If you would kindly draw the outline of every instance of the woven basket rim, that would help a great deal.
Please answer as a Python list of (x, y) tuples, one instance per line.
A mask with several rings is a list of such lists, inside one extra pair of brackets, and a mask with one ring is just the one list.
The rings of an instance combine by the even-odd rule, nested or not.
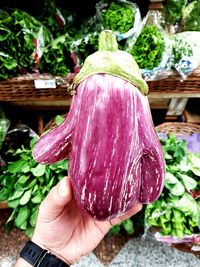
[(175, 135), (190, 135), (194, 133), (200, 133), (200, 125), (192, 123), (184, 122), (165, 122), (161, 124), (155, 127), (155, 128), (157, 132), (168, 133), (166, 134), (171, 133)]

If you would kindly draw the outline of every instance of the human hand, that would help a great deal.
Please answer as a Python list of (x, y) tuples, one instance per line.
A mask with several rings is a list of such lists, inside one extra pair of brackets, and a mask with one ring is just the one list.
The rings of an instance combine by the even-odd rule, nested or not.
[(64, 177), (49, 193), (40, 206), (38, 218), (32, 241), (39, 245), (41, 247), (50, 251), (59, 258), (69, 264), (72, 264), (82, 256), (85, 255), (93, 250), (103, 238), (110, 228), (140, 211), (143, 205), (138, 204), (120, 217), (107, 221), (99, 221), (95, 220), (89, 215), (78, 208), (74, 199), (69, 177)]

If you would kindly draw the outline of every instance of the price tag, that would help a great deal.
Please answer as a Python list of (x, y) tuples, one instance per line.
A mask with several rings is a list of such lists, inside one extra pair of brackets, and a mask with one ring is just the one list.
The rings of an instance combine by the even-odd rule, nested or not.
[(47, 80), (41, 80), (37, 79), (39, 80), (34, 80), (34, 84), (36, 89), (40, 89), (51, 88), (56, 88), (56, 81), (55, 79)]

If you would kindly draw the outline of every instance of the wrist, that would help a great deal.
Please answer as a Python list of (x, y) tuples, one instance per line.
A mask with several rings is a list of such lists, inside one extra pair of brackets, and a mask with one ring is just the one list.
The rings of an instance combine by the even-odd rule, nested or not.
[(16, 265), (15, 263), (15, 267), (31, 267), (31, 266), (28, 262), (23, 259), (24, 258), (19, 257), (17, 260)]
[(48, 250), (41, 247), (37, 244), (30, 240), (31, 241), (28, 241), (20, 253), (20, 257), (18, 261), (17, 262), (15, 267), (28, 267), (32, 266), (37, 267), (44, 267), (48, 266), (51, 267), (55, 266), (64, 267), (69, 267), (70, 265), (64, 260), (58, 257), (54, 254)]
[(57, 249), (53, 249), (53, 248), (48, 246), (46, 243), (41, 241), (39, 237), (38, 237), (34, 234), (31, 240), (33, 242), (37, 245), (44, 250), (46, 250), (57, 257), (58, 258), (64, 262), (69, 265), (71, 265), (71, 263), (66, 259), (61, 256), (56, 250)]

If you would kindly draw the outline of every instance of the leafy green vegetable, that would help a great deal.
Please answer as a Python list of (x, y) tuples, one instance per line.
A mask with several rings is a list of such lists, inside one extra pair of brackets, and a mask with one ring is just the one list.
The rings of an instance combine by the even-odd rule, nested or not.
[(165, 20), (166, 23), (173, 24), (177, 23), (181, 19), (183, 12), (184, 9), (187, 3), (187, 0), (166, 0), (163, 4), (164, 7), (163, 12)]
[(66, 31), (69, 35), (74, 34), (75, 29), (73, 26), (74, 15), (72, 11), (68, 11), (67, 9), (59, 7), (56, 6), (55, 1), (49, 0), (44, 0), (42, 9), (39, 13), (36, 18), (44, 25), (50, 30), (54, 38), (56, 38), (66, 33)]
[(130, 29), (132, 28), (134, 24), (135, 14), (135, 9), (128, 4), (121, 2), (111, 2), (109, 6), (101, 11), (101, 13), (103, 21), (104, 28), (107, 29), (111, 30), (115, 32), (125, 33)]
[(60, 36), (53, 41), (53, 42), (48, 45), (45, 50), (42, 58), (41, 59), (39, 68), (40, 68), (42, 72), (50, 73), (54, 75), (59, 75), (65, 77), (67, 76), (67, 74), (73, 71), (73, 62), (71, 58), (71, 49), (70, 47), (72, 42), (72, 38), (67, 34)]
[(1, 68), (0, 76), (0, 80), (3, 80), (11, 78), (15, 76), (17, 76), (18, 71), (17, 67), (18, 65), (16, 60), (12, 57), (7, 54), (0, 52), (0, 70)]
[(200, 11), (200, 0), (196, 0), (187, 5), (185, 9), (184, 8), (183, 17), (184, 31), (200, 31), (200, 15), (199, 17)]
[[(172, 51), (173, 55), (172, 62), (172, 68), (176, 69), (180, 74), (186, 74), (193, 71), (195, 69), (196, 69), (200, 62), (199, 48), (200, 46), (200, 32), (192, 31), (187, 31), (183, 32), (177, 33), (171, 36), (172, 44)], [(188, 62), (187, 64), (185, 63)]]
[(10, 14), (4, 11), (0, 11), (0, 23), (1, 27), (0, 30), (2, 34), (0, 40), (1, 49), (0, 62), (4, 61), (4, 71), (1, 78), (7, 79), (7, 77), (16, 76), (16, 66), (24, 69), (28, 71), (32, 70), (38, 62), (43, 53), (44, 49), (47, 44), (51, 42), (52, 38), (50, 31), (40, 22), (31, 16), (27, 13), (21, 10), (10, 10)]
[(99, 36), (99, 32), (92, 32), (86, 35), (85, 35), (81, 38), (76, 39), (72, 44), (73, 49), (78, 56), (79, 59), (81, 64), (82, 64), (87, 57), (91, 54), (97, 51), (98, 50)]
[(200, 206), (197, 200), (192, 197), (192, 190), (199, 190), (200, 186), (200, 167), (199, 162), (200, 158), (200, 154), (192, 154), (186, 151), (186, 144), (185, 140), (179, 140), (171, 134), (168, 134), (167, 138), (160, 138), (160, 139), (165, 157), (166, 165), (166, 170), (165, 185), (162, 194), (156, 202), (147, 205), (145, 211), (145, 221), (148, 226), (155, 226), (159, 228), (162, 235), (176, 236), (181, 238), (185, 235), (190, 235), (195, 233), (199, 233), (200, 221)]
[(159, 29), (156, 25), (146, 25), (142, 30), (137, 39), (135, 43), (128, 48), (128, 51), (135, 59), (140, 68), (143, 69), (151, 70), (156, 67), (158, 67), (161, 62), (165, 48), (165, 41), (164, 34)]
[(30, 236), (31, 236), (35, 226), (38, 210), (39, 205), (50, 190), (55, 184), (67, 174), (68, 165), (66, 160), (61, 161), (55, 164), (49, 165), (48, 166), (39, 164), (33, 159), (32, 154), (32, 150), (38, 138), (33, 138), (30, 143), (30, 147), (25, 149), (23, 146), (19, 148), (14, 152), (14, 156), (17, 156), (16, 161), (8, 163), (4, 168), (3, 173), (0, 177), (0, 200), (4, 200), (7, 201), (9, 206), (13, 208), (13, 212), (7, 222), (7, 229), (11, 229), (15, 226), (25, 232)]

